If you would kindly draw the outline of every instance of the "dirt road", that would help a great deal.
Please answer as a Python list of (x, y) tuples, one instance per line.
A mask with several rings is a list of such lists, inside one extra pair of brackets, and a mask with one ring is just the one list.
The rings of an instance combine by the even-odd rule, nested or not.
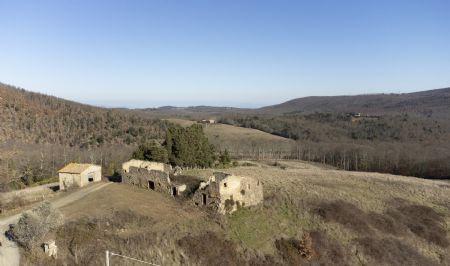
[[(20, 265), (20, 256), (18, 247), (15, 243), (7, 240), (4, 233), (8, 228), (9, 224), (12, 224), (17, 222), (23, 212), (18, 214), (8, 217), (0, 219), (0, 242), (3, 244), (0, 248), (0, 266), (16, 266)], [(89, 194), (103, 188), (112, 183), (98, 183), (79, 190), (68, 195), (50, 201), (53, 207), (60, 208), (80, 199)]]

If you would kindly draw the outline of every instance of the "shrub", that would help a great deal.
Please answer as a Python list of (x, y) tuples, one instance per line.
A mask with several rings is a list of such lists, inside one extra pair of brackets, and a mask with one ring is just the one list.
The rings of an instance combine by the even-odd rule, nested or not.
[(417, 252), (414, 248), (403, 243), (398, 240), (391, 238), (376, 239), (371, 237), (357, 238), (356, 241), (362, 249), (363, 253), (367, 256), (369, 256), (372, 261), (368, 264), (379, 265), (412, 265), (410, 266), (418, 265), (437, 265), (439, 264), (426, 257)]
[(229, 153), (227, 149), (226, 149), (222, 152), (220, 152), (219, 158), (219, 162), (223, 165), (229, 165), (231, 163), (231, 159)]
[(347, 265), (351, 264), (347, 260), (349, 254), (333, 239), (329, 238), (326, 234), (316, 231), (308, 232), (303, 235), (302, 240), (299, 240), (294, 238), (286, 239), (282, 238), (275, 241), (275, 245), (278, 251), (286, 265), (329, 265), (331, 261), (335, 265)]
[(35, 246), (41, 242), (47, 233), (55, 229), (63, 224), (63, 216), (61, 212), (55, 209), (47, 202), (40, 205), (31, 211), (23, 214), (14, 228), (13, 232), (16, 240), (19, 244), (27, 249), (30, 249)]
[(191, 262), (196, 262), (195, 265), (244, 265), (244, 262), (237, 251), (237, 246), (234, 242), (224, 239), (225, 238), (210, 231), (206, 231), (204, 234), (195, 236), (188, 236), (184, 237), (178, 241), (178, 245), (183, 249)]
[(235, 203), (236, 202), (232, 199), (228, 199), (226, 200), (225, 201), (225, 208), (226, 212), (229, 212), (233, 210)]

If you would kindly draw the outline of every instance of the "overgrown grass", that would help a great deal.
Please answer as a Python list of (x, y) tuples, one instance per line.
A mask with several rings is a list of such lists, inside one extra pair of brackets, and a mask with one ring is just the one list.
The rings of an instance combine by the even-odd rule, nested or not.
[(42, 185), (46, 185), (47, 184), (59, 182), (59, 177), (52, 177), (50, 178), (44, 179), (42, 180), (31, 184), (30, 187), (34, 187)]

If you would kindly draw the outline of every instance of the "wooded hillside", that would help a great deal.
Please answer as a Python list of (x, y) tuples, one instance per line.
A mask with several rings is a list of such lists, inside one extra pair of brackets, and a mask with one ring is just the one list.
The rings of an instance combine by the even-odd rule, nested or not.
[(279, 104), (256, 109), (254, 113), (275, 114), (295, 113), (306, 112), (310, 113), (315, 112), (328, 112), (339, 113), (356, 112), (371, 115), (393, 114), (402, 113), (417, 114), (436, 117), (449, 118), (450, 114), (450, 88), (400, 94), (379, 94), (346, 96), (332, 96), (308, 97), (295, 99)]
[(138, 112), (100, 108), (81, 104), (37, 93), (27, 91), (0, 83), (0, 183), (12, 180), (18, 180), (13, 186), (38, 182), (56, 175), (56, 171), (66, 163), (71, 161), (88, 162), (103, 164), (106, 174), (112, 174), (120, 168), (120, 162), (129, 158), (134, 147), (151, 139), (164, 139), (167, 122), (145, 117)]
[(81, 104), (37, 93), (30, 92), (2, 84), (0, 84), (0, 121), (1, 125), (0, 132), (0, 138), (4, 140), (13, 139), (35, 144), (46, 143), (67, 145), (73, 147), (79, 146), (83, 148), (99, 146), (103, 144), (127, 144), (140, 143), (151, 138), (163, 138), (165, 129), (163, 121), (149, 119), (127, 110), (116, 110), (100, 108)]
[(243, 115), (225, 116), (221, 119), (222, 122), (240, 126), (258, 129), (267, 132), (296, 140), (297, 144), (287, 156), (291, 158), (326, 163), (348, 170), (381, 172), (430, 178), (450, 178), (450, 121), (417, 115), (400, 114), (364, 117), (356, 117), (344, 114), (322, 113), (311, 113), (274, 116), (247, 116)]

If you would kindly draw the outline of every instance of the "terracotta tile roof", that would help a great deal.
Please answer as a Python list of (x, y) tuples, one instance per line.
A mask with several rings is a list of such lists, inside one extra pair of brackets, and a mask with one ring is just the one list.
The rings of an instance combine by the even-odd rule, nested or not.
[(83, 172), (93, 165), (91, 164), (84, 164), (74, 163), (70, 163), (58, 171), (58, 173), (66, 173), (79, 174)]

